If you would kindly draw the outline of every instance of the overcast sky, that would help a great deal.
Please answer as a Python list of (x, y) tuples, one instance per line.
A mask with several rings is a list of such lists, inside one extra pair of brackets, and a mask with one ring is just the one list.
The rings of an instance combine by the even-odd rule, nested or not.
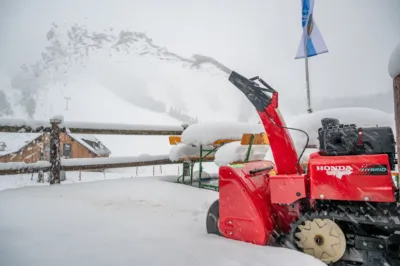
[[(61, 23), (79, 23), (95, 30), (111, 27), (145, 32), (159, 45), (164, 46), (176, 53), (188, 56), (194, 53), (199, 53), (214, 57), (231, 68), (242, 72), (247, 76), (261, 75), (279, 90), (305, 90), (304, 60), (294, 60), (301, 35), (301, 0), (128, 0), (0, 0), (0, 71), (8, 73), (21, 63), (35, 63), (46, 42), (45, 35), (52, 22)], [(337, 95), (350, 94), (354, 95), (391, 90), (392, 83), (387, 70), (389, 55), (400, 40), (400, 0), (315, 0), (314, 18), (319, 27), (330, 53), (310, 59), (312, 98), (327, 96), (331, 93)]]

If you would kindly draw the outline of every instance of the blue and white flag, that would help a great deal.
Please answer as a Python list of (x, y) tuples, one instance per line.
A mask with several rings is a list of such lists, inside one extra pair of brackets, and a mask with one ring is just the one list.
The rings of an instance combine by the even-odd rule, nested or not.
[(314, 0), (302, 0), (302, 22), (303, 32), (301, 40), (295, 59), (315, 56), (319, 54), (325, 53), (329, 52), (327, 48), (320, 32), (313, 18)]

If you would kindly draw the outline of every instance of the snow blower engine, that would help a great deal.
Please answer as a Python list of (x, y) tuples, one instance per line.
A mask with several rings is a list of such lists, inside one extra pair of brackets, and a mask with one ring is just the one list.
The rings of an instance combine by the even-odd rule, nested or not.
[[(322, 126), (318, 131), (318, 135), (320, 150), (320, 154), (327, 156), (355, 155), (370, 154), (387, 154), (389, 160), (390, 170), (395, 170), (396, 161), (395, 142), (393, 132), (391, 127), (377, 127), (357, 128), (355, 124), (344, 125), (339, 123), (339, 119), (329, 118), (325, 118), (321, 120)], [(372, 174), (378, 174), (381, 172), (387, 173), (388, 169), (384, 166), (378, 166), (373, 169), (367, 170)]]
[[(283, 246), (303, 252), (315, 257), (329, 265), (400, 266), (400, 223), (399, 190), (392, 178), (392, 172), (396, 166), (394, 137), (391, 127), (376, 127), (358, 128), (355, 124), (343, 125), (335, 118), (326, 118), (322, 120), (322, 126), (318, 131), (320, 150), (310, 155), (306, 173), (300, 165), (300, 160), (308, 144), (309, 137), (304, 130), (287, 127), (278, 109), (278, 92), (258, 77), (248, 79), (233, 71), (228, 78), (253, 104), (259, 115), (269, 139), (275, 162), (267, 161), (257, 161), (241, 164), (222, 166), (219, 170), (219, 199), (212, 204), (207, 215), (207, 232), (228, 238), (260, 245)], [(288, 130), (302, 131), (307, 137), (307, 142), (299, 157)]]

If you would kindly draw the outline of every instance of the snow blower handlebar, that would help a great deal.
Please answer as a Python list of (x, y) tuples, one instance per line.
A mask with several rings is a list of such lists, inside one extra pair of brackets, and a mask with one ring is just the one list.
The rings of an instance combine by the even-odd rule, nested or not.
[[(229, 77), (229, 81), (242, 92), (250, 101), (256, 109), (260, 117), (270, 142), (270, 146), (273, 152), (274, 158), (278, 173), (283, 174), (301, 174), (302, 172), (294, 145), (283, 118), (281, 116), (278, 107), (278, 92), (272, 88), (269, 84), (257, 76), (253, 78), (248, 79), (233, 71), (232, 71)], [(254, 82), (257, 80), (266, 88), (261, 87), (258, 83)]]

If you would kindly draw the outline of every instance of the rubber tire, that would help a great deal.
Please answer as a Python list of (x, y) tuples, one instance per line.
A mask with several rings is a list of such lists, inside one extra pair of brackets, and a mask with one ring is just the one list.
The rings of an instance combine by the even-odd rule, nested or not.
[(207, 232), (208, 234), (212, 234), (221, 235), (218, 227), (219, 215), (219, 200), (216, 200), (210, 207), (207, 214), (206, 223)]

